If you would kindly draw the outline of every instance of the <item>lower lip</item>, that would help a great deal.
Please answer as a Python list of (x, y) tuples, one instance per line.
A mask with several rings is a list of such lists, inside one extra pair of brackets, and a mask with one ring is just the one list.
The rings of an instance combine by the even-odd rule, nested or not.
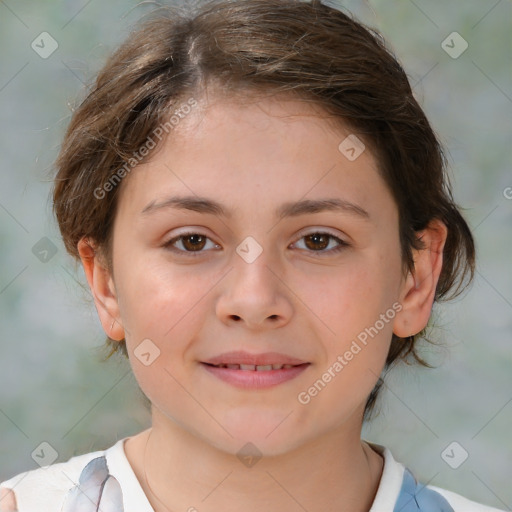
[(309, 362), (290, 368), (264, 371), (248, 370), (239, 370), (226, 368), (222, 368), (201, 363), (204, 368), (216, 377), (230, 384), (240, 388), (249, 389), (260, 389), (269, 388), (293, 379), (302, 373), (309, 366)]

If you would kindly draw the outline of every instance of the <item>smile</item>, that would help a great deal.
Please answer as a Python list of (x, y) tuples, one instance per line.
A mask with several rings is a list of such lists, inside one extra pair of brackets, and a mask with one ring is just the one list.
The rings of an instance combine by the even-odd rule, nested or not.
[(217, 365), (212, 365), (218, 368), (226, 368), (234, 370), (253, 371), (268, 371), (275, 370), (288, 369), (293, 367), (293, 365), (287, 364), (260, 365), (240, 364), (221, 364)]
[(294, 379), (304, 372), (310, 365), (310, 363), (303, 363), (298, 365), (284, 364), (253, 365), (249, 364), (221, 364), (215, 365), (207, 363), (201, 363), (201, 366), (211, 375), (217, 379), (232, 386), (246, 390), (257, 390), (274, 387), (290, 381)]

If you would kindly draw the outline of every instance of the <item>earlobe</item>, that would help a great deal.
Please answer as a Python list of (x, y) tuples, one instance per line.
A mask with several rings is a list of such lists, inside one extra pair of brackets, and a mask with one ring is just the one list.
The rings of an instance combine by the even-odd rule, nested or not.
[(96, 247), (88, 238), (84, 237), (78, 242), (77, 247), (87, 280), (94, 299), (97, 312), (104, 330), (108, 337), (115, 340), (122, 340), (124, 337), (124, 330), (122, 326), (116, 292), (112, 276)]
[(414, 266), (414, 273), (409, 273), (401, 289), (400, 298), (402, 309), (396, 316), (393, 331), (395, 335), (404, 338), (418, 333), (426, 326), (430, 317), (435, 296), (437, 284), (441, 273), (443, 261), (443, 251), (448, 232), (445, 224), (438, 219), (434, 219), (418, 236), (425, 245), (424, 249), (413, 250)]

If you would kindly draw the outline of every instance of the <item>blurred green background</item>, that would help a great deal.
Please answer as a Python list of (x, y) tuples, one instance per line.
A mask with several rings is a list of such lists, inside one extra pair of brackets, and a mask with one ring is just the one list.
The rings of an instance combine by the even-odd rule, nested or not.
[[(481, 502), (508, 510), (512, 507), (512, 439), (512, 274), (511, 269), (512, 227), (512, 83), (511, 0), (400, 0), (330, 1), (382, 32), (405, 67), (416, 95), (448, 151), (455, 198), (473, 229), (478, 251), (476, 280), (470, 290), (454, 302), (435, 307), (437, 326), (431, 336), (445, 347), (425, 347), (426, 358), (438, 366), (434, 370), (403, 366), (388, 376), (377, 416), (363, 431), (365, 439), (390, 447), (396, 459), (409, 466), (422, 482), (444, 487)], [(0, 114), (2, 122), (0, 149), (0, 481), (37, 466), (30, 454), (44, 441), (51, 443), (62, 462), (74, 455), (108, 447), (121, 438), (149, 427), (149, 415), (127, 362), (118, 357), (101, 363), (104, 335), (89, 295), (76, 281), (86, 283), (82, 272), (65, 252), (51, 210), (49, 197), (54, 161), (74, 103), (117, 44), (127, 36), (135, 21), (155, 8), (155, 2), (79, 0), (60, 1), (0, 0)], [(447, 466), (440, 453), (455, 440), (470, 454), (457, 470)], [(49, 32), (59, 47), (44, 59), (30, 45), (43, 32)], [(469, 44), (458, 58), (448, 55), (441, 43), (455, 31)]]

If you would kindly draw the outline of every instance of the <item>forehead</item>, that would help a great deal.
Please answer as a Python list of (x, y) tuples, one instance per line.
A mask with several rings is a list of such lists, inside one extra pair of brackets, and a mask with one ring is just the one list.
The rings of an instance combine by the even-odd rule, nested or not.
[(123, 202), (129, 209), (137, 209), (139, 213), (148, 205), (176, 192), (190, 196), (216, 197), (220, 203), (232, 204), (234, 211), (256, 205), (254, 201), (260, 194), (266, 201), (266, 205), (280, 203), (287, 199), (324, 197), (342, 194), (356, 202), (378, 204), (374, 196), (387, 193), (380, 177), (375, 158), (359, 137), (338, 120), (328, 119), (317, 105), (287, 97), (250, 98), (244, 103), (242, 99), (210, 98), (197, 99), (198, 106), (181, 119), (178, 125), (161, 144), (147, 162), (138, 166), (123, 183)]

